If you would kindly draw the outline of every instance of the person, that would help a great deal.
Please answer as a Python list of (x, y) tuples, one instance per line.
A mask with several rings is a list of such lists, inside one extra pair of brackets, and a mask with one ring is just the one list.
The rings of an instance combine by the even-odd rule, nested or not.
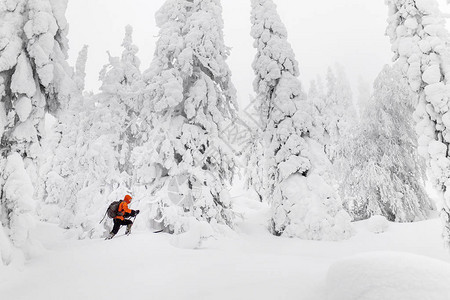
[(131, 232), (131, 228), (133, 224), (133, 222), (127, 218), (136, 216), (141, 211), (137, 210), (133, 210), (129, 209), (128, 205), (131, 203), (132, 198), (130, 195), (126, 195), (123, 200), (119, 205), (117, 215), (113, 220), (114, 224), (113, 228), (110, 234), (107, 238), (107, 239), (111, 239), (112, 238), (117, 234), (119, 230), (122, 225), (127, 227), (125, 234), (130, 234)]

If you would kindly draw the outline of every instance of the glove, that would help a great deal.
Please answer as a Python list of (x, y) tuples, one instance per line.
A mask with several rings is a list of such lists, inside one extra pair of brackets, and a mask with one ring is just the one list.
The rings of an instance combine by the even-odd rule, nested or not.
[(140, 212), (140, 210), (136, 210), (135, 213), (135, 215), (138, 215)]

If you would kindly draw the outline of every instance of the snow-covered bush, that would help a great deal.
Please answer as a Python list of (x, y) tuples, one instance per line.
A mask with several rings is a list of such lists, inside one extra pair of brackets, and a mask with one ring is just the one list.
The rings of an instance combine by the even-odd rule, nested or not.
[(297, 76), (299, 75), (298, 64), (292, 49), (287, 40), (287, 32), (277, 13), (275, 4), (270, 0), (252, 0), (252, 29), (251, 34), (255, 40), (254, 45), (257, 51), (253, 66), (256, 76), (254, 87), (260, 106), (260, 111), (263, 129), (263, 142), (265, 162), (265, 173), (267, 177), (265, 200), (271, 204), (272, 214), (269, 228), (273, 234), (310, 239), (328, 239), (335, 240), (349, 237), (351, 233), (350, 218), (342, 208), (339, 197), (329, 181), (330, 162), (325, 155), (321, 144), (311, 136), (313, 107), (306, 99)]
[[(178, 233), (188, 229), (191, 217), (213, 224), (220, 223), (232, 226), (234, 218), (226, 185), (231, 182), (234, 174), (234, 157), (225, 144), (220, 135), (231, 122), (237, 108), (235, 90), (231, 80), (231, 73), (225, 61), (230, 52), (223, 42), (223, 22), (221, 16), (222, 8), (219, 0), (168, 0), (156, 14), (157, 23), (160, 28), (160, 34), (151, 68), (144, 74), (147, 82), (141, 120), (151, 119), (150, 132), (143, 133), (145, 143), (136, 149), (134, 157), (140, 163), (138, 183), (150, 186), (155, 200), (151, 205), (152, 217), (163, 224), (169, 231)], [(148, 156), (147, 163), (139, 157), (139, 153)]]
[(388, 228), (389, 226), (389, 222), (386, 217), (378, 215), (374, 215), (367, 220), (367, 228), (370, 232), (375, 233), (381, 233), (385, 232)]
[(424, 164), (417, 154), (417, 136), (414, 130), (412, 115), (412, 103), (415, 98), (399, 69), (385, 66), (374, 83), (374, 94), (363, 112), (361, 122), (354, 130), (354, 134), (341, 143), (341, 147), (336, 164), (339, 170), (340, 186), (340, 192), (347, 210), (356, 220), (365, 219), (373, 215), (383, 215), (391, 221), (408, 222), (425, 219), (432, 208), (432, 204), (424, 189)]
[[(33, 242), (29, 237), (29, 230), (34, 226), (35, 220), (35, 207), (36, 203), (33, 198), (34, 190), (32, 183), (25, 169), (22, 157), (17, 152), (12, 152), (7, 158), (3, 176), (5, 180), (2, 192), (5, 200), (2, 204), (3, 211), (9, 213), (6, 215), (2, 214), (2, 221), (4, 220), (7, 225), (7, 231), (13, 245), (19, 249), (23, 249), (25, 254), (30, 254), (30, 248)], [(7, 257), (4, 263), (10, 263), (9, 258)]]
[(428, 166), (428, 176), (441, 195), (441, 200), (438, 204), (444, 224), (443, 236), (447, 244), (450, 244), (450, 164), (448, 144), (450, 140), (449, 132), (450, 124), (450, 100), (448, 96), (448, 85), (450, 65), (449, 36), (443, 16), (439, 10), (437, 0), (388, 0), (389, 14), (387, 33), (391, 40), (392, 49), (395, 54), (394, 58), (400, 66), (411, 88), (418, 96), (414, 116), (417, 123), (416, 130), (419, 136), (418, 143), (419, 154), (426, 158)]
[(202, 246), (202, 242), (214, 236), (214, 230), (210, 224), (204, 221), (198, 221), (196, 218), (192, 217), (188, 220), (187, 225), (186, 232), (177, 235), (173, 235), (170, 242), (174, 247), (186, 249), (197, 249)]

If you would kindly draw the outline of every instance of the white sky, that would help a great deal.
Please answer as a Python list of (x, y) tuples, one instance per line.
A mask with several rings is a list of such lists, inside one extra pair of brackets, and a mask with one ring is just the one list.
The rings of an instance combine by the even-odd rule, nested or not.
[[(288, 30), (289, 40), (293, 47), (300, 65), (300, 78), (307, 92), (311, 80), (319, 74), (324, 75), (328, 67), (338, 63), (343, 65), (354, 88), (360, 76), (367, 82), (371, 84), (385, 63), (390, 63), (392, 55), (388, 38), (384, 36), (387, 16), (387, 8), (383, 0), (323, 0), (311, 1), (275, 0), (281, 18)], [(119, 56), (122, 52), (120, 45), (124, 35), (124, 28), (128, 23), (134, 27), (134, 42), (140, 49), (139, 56), (142, 62), (141, 71), (147, 69), (153, 56), (154, 46), (157, 39), (158, 31), (153, 16), (165, 0), (69, 0), (67, 17), (70, 24), (69, 41), (70, 48), (69, 57), (70, 64), (74, 65), (78, 52), (84, 44), (89, 45), (86, 86), (88, 90), (98, 90), (98, 74), (103, 65), (107, 63), (107, 49), (115, 56)], [(228, 62), (233, 74), (233, 80), (238, 92), (239, 102), (246, 103), (252, 93), (253, 72), (251, 66), (256, 50), (252, 47), (253, 40), (250, 36), (250, 0), (222, 0), (224, 15), (226, 44), (233, 49)], [(450, 6), (445, 5), (445, 0), (438, 0), (443, 11), (450, 12)]]

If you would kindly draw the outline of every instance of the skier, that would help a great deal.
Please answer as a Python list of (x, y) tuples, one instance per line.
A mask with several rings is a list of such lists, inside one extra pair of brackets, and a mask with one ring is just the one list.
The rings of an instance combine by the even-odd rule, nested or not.
[(127, 227), (125, 234), (130, 234), (133, 223), (131, 220), (125, 218), (133, 217), (137, 215), (141, 211), (137, 210), (132, 210), (128, 208), (128, 204), (130, 204), (132, 198), (130, 195), (126, 195), (121, 203), (120, 201), (120, 203), (118, 208), (117, 215), (113, 220), (114, 224), (113, 228), (110, 234), (106, 239), (110, 239), (114, 237), (117, 233), (122, 225), (126, 225)]

